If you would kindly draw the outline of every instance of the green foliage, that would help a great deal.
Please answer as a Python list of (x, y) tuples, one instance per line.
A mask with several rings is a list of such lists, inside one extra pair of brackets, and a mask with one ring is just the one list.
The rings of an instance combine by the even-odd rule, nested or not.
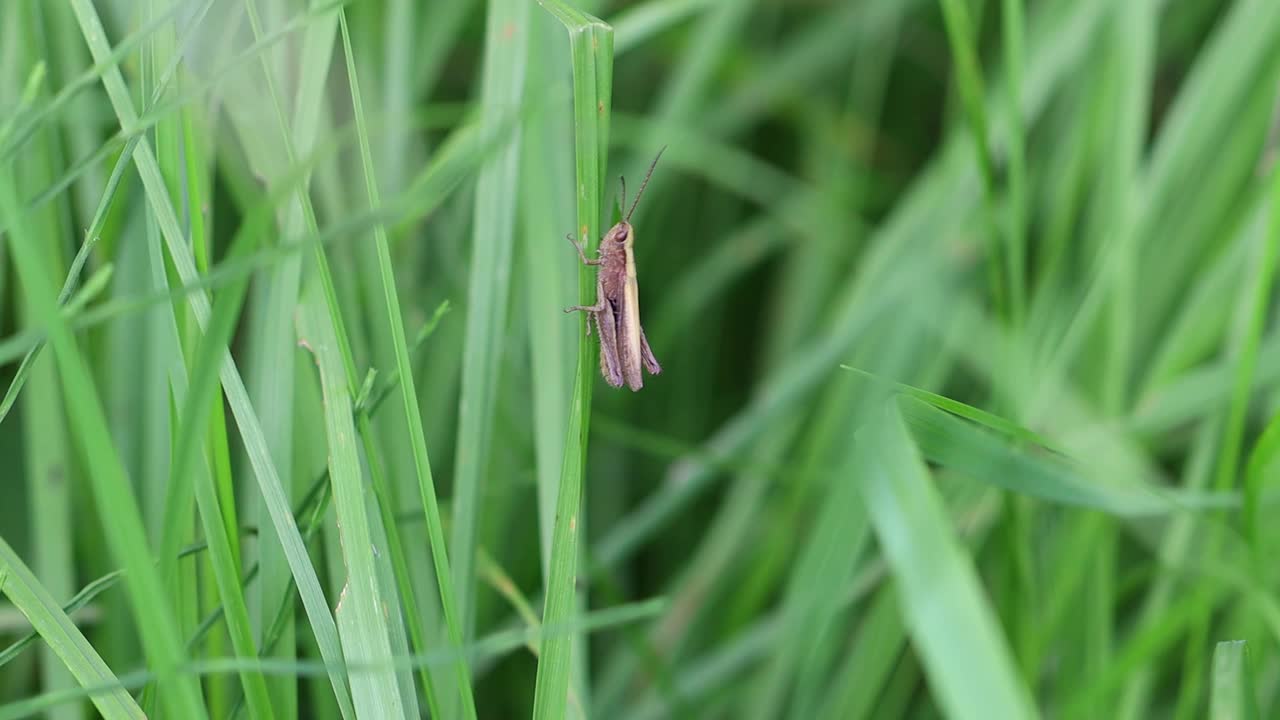
[[(122, 2), (0, 2), (0, 579), (0, 717), (476, 718), (1270, 717), (1280, 705), (1280, 570), (1276, 570), (1280, 359), (1274, 270), (1280, 259), (1280, 18), (1264, 0), (1194, 3), (1095, 0), (720, 2), (213, 0)], [(660, 147), (668, 147), (633, 221), (642, 319), (663, 371), (635, 394), (601, 385), (597, 339), (561, 307), (595, 302), (595, 268), (581, 266), (566, 233), (595, 253), (624, 173), (633, 192)]]

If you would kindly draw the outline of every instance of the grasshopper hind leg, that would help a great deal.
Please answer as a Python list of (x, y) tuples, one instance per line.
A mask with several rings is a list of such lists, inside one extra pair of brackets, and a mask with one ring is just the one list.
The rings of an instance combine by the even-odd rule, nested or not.
[(600, 336), (601, 352), (600, 362), (602, 376), (612, 387), (621, 387), (624, 381), (621, 358), (618, 343), (618, 336), (614, 308), (606, 301), (602, 310), (595, 315)]
[(656, 375), (661, 373), (661, 368), (652, 351), (642, 328), (640, 329), (641, 341), (641, 351), (642, 361), (645, 368), (651, 375)]
[(587, 313), (591, 316), (588, 320), (586, 327), (586, 336), (591, 337), (592, 320), (599, 326), (599, 313), (603, 310), (603, 306), (599, 301), (596, 305), (590, 306), (572, 306), (564, 308), (564, 312), (567, 313), (578, 311)]

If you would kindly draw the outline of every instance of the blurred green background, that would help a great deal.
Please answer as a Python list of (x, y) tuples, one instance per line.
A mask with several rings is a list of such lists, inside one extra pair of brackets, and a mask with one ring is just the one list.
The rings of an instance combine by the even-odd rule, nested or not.
[[(1280, 705), (1277, 494), (1280, 340), (1272, 320), (1280, 234), (1277, 110), (1280, 85), (1280, 6), (1272, 0), (668, 0), (569, 4), (560, 0), (8, 0), (0, 5), (0, 576), (0, 718), (455, 718), (1238, 718), (1271, 716)], [(600, 381), (596, 340), (564, 306), (595, 301), (595, 269), (581, 267), (566, 232), (594, 244), (616, 217), (620, 174), (633, 192), (661, 147), (667, 147), (633, 220), (642, 323), (664, 370), (636, 394)]]

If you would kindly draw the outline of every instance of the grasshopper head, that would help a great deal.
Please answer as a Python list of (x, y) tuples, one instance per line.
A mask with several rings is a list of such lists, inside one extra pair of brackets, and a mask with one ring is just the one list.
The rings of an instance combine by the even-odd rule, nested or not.
[(626, 221), (621, 221), (612, 227), (606, 235), (602, 246), (609, 247), (615, 245), (622, 245), (627, 248), (633, 247), (634, 235), (631, 224)]

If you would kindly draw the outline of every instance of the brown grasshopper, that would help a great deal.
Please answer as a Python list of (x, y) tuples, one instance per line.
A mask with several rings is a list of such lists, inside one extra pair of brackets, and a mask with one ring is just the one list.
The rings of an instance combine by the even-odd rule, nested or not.
[[(651, 350), (640, 322), (638, 302), (638, 285), (633, 248), (635, 231), (629, 221), (665, 147), (655, 158), (625, 218), (610, 229), (600, 243), (597, 260), (587, 258), (580, 243), (569, 234), (568, 240), (574, 245), (584, 265), (598, 266), (596, 305), (567, 307), (564, 312), (581, 311), (590, 313), (595, 321), (601, 345), (601, 371), (605, 380), (614, 387), (621, 387), (625, 381), (633, 392), (643, 388), (641, 366), (654, 376), (662, 371)], [(623, 177), (621, 206), (625, 207), (625, 181)], [(590, 336), (590, 324), (586, 330)]]

